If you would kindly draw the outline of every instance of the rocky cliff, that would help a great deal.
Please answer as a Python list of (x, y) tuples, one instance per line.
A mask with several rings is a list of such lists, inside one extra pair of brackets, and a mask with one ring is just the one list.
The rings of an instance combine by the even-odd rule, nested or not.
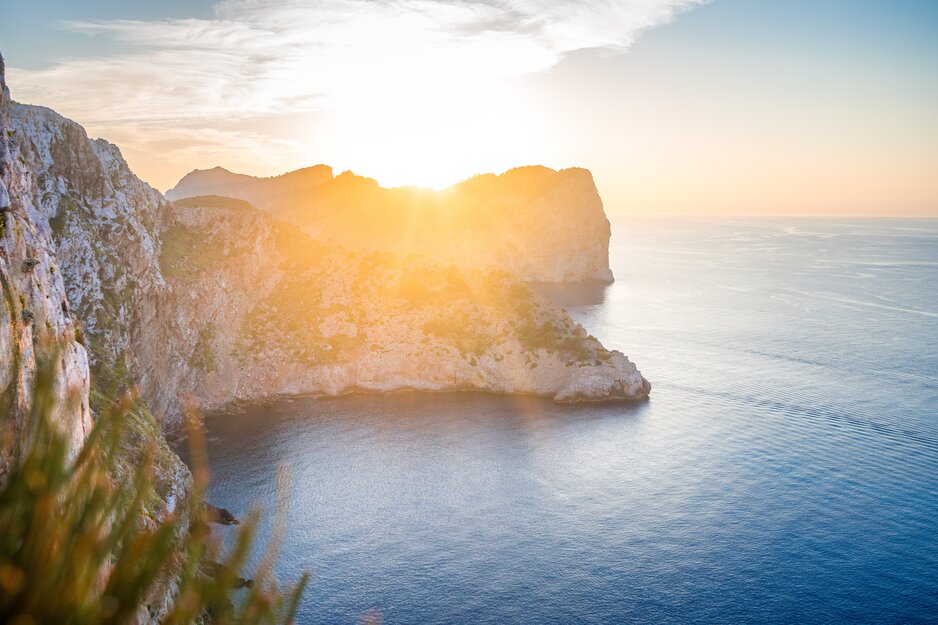
[(355, 391), (476, 389), (508, 393), (534, 393), (567, 402), (643, 398), (651, 387), (622, 353), (607, 350), (559, 308), (535, 294), (507, 272), (440, 267), (381, 253), (359, 254), (332, 244), (314, 241), (304, 233), (240, 201), (212, 196), (176, 201), (173, 227), (162, 234), (161, 267), (174, 292), (178, 343), (169, 347), (187, 362), (179, 385), (208, 409), (231, 401), (259, 399), (281, 394), (340, 394)]
[(218, 195), (243, 199), (299, 227), (318, 240), (332, 242), (359, 252), (388, 252), (403, 257), (418, 255), (435, 264), (455, 264), (464, 269), (501, 269), (529, 282), (612, 281), (608, 262), (609, 224), (590, 172), (578, 168), (556, 171), (543, 167), (519, 167), (498, 176), (490, 174), (476, 176), (440, 192), (411, 187), (384, 189), (376, 181), (346, 172), (334, 177), (330, 167), (319, 165), (271, 178), (254, 178), (218, 168), (191, 172), (166, 194), (171, 200), (203, 195)]
[(153, 359), (175, 338), (166, 332), (168, 311), (164, 304), (171, 292), (159, 268), (159, 236), (171, 213), (171, 205), (156, 191), (132, 174), (117, 147), (101, 139), (90, 140), (82, 127), (46, 108), (12, 103), (8, 107), (7, 131), (14, 147), (18, 178), (13, 194), (15, 207), (44, 241), (50, 258), (54, 258), (55, 277), (66, 290), (59, 307), (72, 313), (84, 343), (96, 381), (103, 387), (136, 382), (152, 407), (159, 412), (174, 411), (177, 401), (175, 388), (165, 384), (163, 373), (173, 363)]
[[(163, 204), (161, 196), (131, 175), (115, 147), (103, 141), (91, 142), (79, 126), (46, 109), (12, 103), (0, 60), (0, 279), (4, 295), (0, 304), (0, 468), (0, 480), (17, 457), (21, 441), (31, 430), (33, 383), (39, 366), (51, 366), (54, 376), (53, 423), (66, 433), (74, 453), (81, 447), (92, 426), (93, 382), (121, 391), (132, 381), (124, 368), (123, 356), (149, 339), (151, 347), (165, 338), (141, 328), (146, 322), (142, 312), (151, 305), (146, 289), (161, 283), (161, 275), (147, 271), (156, 252), (151, 247), (155, 225), (136, 207)], [(146, 513), (155, 517), (172, 509), (172, 502), (188, 496), (189, 471), (169, 448), (157, 423), (142, 404), (128, 421), (127, 462), (132, 462), (151, 441), (156, 443), (153, 459), (155, 497)], [(95, 377), (89, 365), (89, 348), (98, 353)], [(123, 388), (110, 384), (123, 376)]]
[(3, 60), (0, 56), (0, 284), (3, 292), (0, 308), (0, 409), (7, 417), (0, 422), (0, 480), (6, 471), (7, 463), (16, 456), (20, 442), (28, 430), (29, 406), (37, 365), (52, 362), (55, 372), (55, 391), (57, 402), (55, 421), (68, 435), (74, 451), (80, 446), (91, 427), (88, 358), (81, 341), (80, 329), (71, 313), (63, 277), (56, 263), (56, 247), (33, 202), (30, 191), (35, 185), (34, 171), (23, 155), (5, 77)]
[[(231, 402), (298, 393), (337, 394), (358, 390), (461, 389), (535, 393), (563, 401), (645, 398), (650, 386), (623, 354), (605, 349), (561, 309), (536, 296), (512, 274), (485, 263), (458, 262), (455, 257), (375, 244), (378, 233), (401, 215), (386, 215), (374, 182), (317, 168), (294, 175), (285, 186), (298, 195), (327, 186), (344, 199), (349, 188), (365, 188), (356, 218), (362, 241), (310, 237), (308, 229), (289, 224), (244, 202), (218, 197), (202, 197), (171, 203), (131, 173), (117, 147), (101, 139), (90, 140), (79, 125), (45, 108), (4, 102), (4, 197), (8, 203), (4, 281), (10, 284), (2, 344), (4, 364), (22, 360), (25, 378), (9, 388), (25, 388), (35, 348), (45, 340), (59, 344), (70, 386), (80, 389), (84, 404), (69, 420), (88, 424), (88, 369), (99, 387), (138, 385), (146, 404), (165, 420), (173, 420), (184, 397), (208, 409)], [(491, 224), (507, 227), (510, 233), (539, 232), (540, 222), (491, 221), (509, 206), (545, 206), (566, 203), (565, 197), (596, 196), (588, 171), (527, 168), (498, 176), (480, 176), (450, 192), (461, 200), (453, 224), (470, 215), (491, 215), (474, 228), (450, 225), (445, 244), (471, 257), (497, 258), (488, 248), (516, 257), (514, 268), (524, 276), (524, 262), (542, 272), (553, 262), (549, 245), (519, 239), (507, 248)], [(443, 232), (437, 204), (412, 205), (407, 220), (421, 236)], [(590, 211), (598, 218), (598, 243), (579, 230), (583, 247), (600, 247), (603, 267), (609, 228), (597, 195)], [(577, 260), (575, 245), (549, 274), (565, 271)], [(420, 191), (395, 189), (406, 198)]]

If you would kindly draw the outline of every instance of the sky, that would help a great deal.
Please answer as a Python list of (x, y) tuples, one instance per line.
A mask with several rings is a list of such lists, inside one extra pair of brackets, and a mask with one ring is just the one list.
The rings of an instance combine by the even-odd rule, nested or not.
[(938, 2), (905, 0), (453, 0), (44, 0), (0, 5), (0, 48), (7, 61), (7, 78), (14, 100), (49, 106), (119, 146), (134, 172), (163, 191), (189, 171), (219, 165), (240, 173), (267, 176), (321, 163), (375, 178), (386, 186), (413, 184), (440, 187), (473, 175), (531, 164), (589, 167), (609, 213), (650, 214), (938, 216)]

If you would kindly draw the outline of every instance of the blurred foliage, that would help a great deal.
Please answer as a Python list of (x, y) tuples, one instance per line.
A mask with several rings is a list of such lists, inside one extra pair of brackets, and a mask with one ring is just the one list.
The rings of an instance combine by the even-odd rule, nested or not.
[[(169, 625), (193, 623), (268, 624), (292, 622), (307, 576), (288, 592), (281, 591), (272, 575), (274, 549), (270, 548), (249, 583), (240, 577), (249, 558), (258, 520), (255, 514), (237, 529), (230, 549), (224, 550), (208, 528), (208, 509), (202, 502), (207, 480), (203, 436), (195, 418), (189, 419), (193, 464), (193, 485), (188, 499), (162, 506), (159, 514), (152, 514), (154, 464), (158, 466), (159, 442), (151, 436), (135, 462), (127, 463), (128, 438), (140, 429), (134, 426), (133, 398), (129, 395), (101, 410), (92, 431), (77, 454), (70, 453), (68, 439), (51, 420), (54, 399), (52, 366), (38, 371), (23, 449), (0, 490), (0, 621), (21, 625), (50, 623), (84, 625), (157, 621)], [(139, 440), (129, 446), (139, 448)]]

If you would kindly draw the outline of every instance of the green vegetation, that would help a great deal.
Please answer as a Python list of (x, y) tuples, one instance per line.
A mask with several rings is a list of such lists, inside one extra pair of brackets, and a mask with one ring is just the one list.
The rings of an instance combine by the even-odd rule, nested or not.
[[(398, 327), (423, 330), (423, 337), (416, 337), (425, 347), (434, 339), (454, 349), (473, 366), (479, 366), (481, 357), (507, 341), (518, 340), (527, 353), (541, 350), (560, 355), (570, 364), (611, 357), (593, 344), (570, 318), (508, 273), (496, 270), (461, 270), (456, 265), (434, 266), (417, 257), (400, 258), (388, 253), (361, 255), (309, 242), (310, 256), (298, 261), (295, 252), (308, 237), (297, 233), (297, 240), (285, 239), (292, 247), (285, 255), (289, 260), (280, 265), (287, 275), (244, 316), (237, 350), (242, 363), (255, 362), (258, 355), (313, 366), (355, 361), (365, 349), (372, 354), (388, 337), (388, 330)], [(408, 342), (413, 337), (402, 334), (393, 336)], [(491, 357), (503, 361), (503, 353)]]
[(178, 225), (166, 230), (161, 236), (162, 247), (160, 259), (160, 268), (165, 277), (176, 278), (197, 275), (226, 257), (226, 247), (223, 242), (207, 240), (204, 234)]
[(80, 207), (70, 196), (60, 196), (57, 209), (55, 216), (48, 221), (54, 238), (58, 240), (65, 234), (68, 222), (69, 215), (78, 215), (80, 212)]
[(212, 345), (215, 333), (214, 327), (210, 324), (203, 328), (199, 334), (196, 344), (191, 355), (188, 363), (190, 367), (198, 368), (209, 373), (217, 369)]
[(480, 357), (495, 343), (494, 339), (487, 334), (485, 326), (480, 322), (473, 321), (466, 313), (432, 319), (424, 324), (424, 332), (447, 342), (454, 346), (463, 357), (470, 356)]
[(438, 295), (434, 290), (427, 286), (420, 276), (412, 275), (406, 275), (401, 278), (396, 286), (393, 290), (394, 295), (402, 299), (410, 305), (424, 304), (432, 302), (436, 300)]
[[(246, 564), (256, 529), (256, 517), (240, 527), (231, 549), (224, 553), (208, 531), (208, 514), (201, 502), (207, 481), (201, 432), (194, 419), (189, 419), (195, 469), (192, 496), (169, 509), (152, 510), (155, 466), (159, 467), (160, 446), (165, 444), (150, 416), (135, 412), (132, 397), (108, 404), (75, 459), (70, 458), (68, 439), (50, 419), (53, 412), (53, 366), (39, 371), (20, 454), (0, 490), (0, 621), (23, 624), (60, 623), (78, 625), (132, 623), (142, 612), (168, 625), (201, 622), (252, 624), (288, 623), (292, 620), (306, 577), (292, 590), (283, 594), (271, 576), (272, 552), (262, 561), (247, 589), (239, 576)], [(3, 420), (11, 417), (4, 409)]]
[(534, 351), (541, 349), (551, 352), (562, 352), (574, 355), (577, 360), (587, 360), (590, 356), (590, 352), (582, 340), (575, 335), (570, 328), (560, 326), (549, 320), (539, 323), (530, 320), (526, 320), (516, 326), (515, 332), (519, 341), (527, 350)]
[(569, 317), (553, 314), (549, 308), (542, 307), (533, 291), (525, 284), (513, 283), (506, 290), (506, 300), (512, 311), (514, 319), (521, 319), (512, 323), (515, 336), (525, 350), (533, 352), (542, 349), (550, 353), (559, 353), (568, 355), (576, 362), (593, 362), (597, 366), (610, 360), (613, 354), (601, 348), (595, 353), (591, 349), (585, 336), (578, 333), (577, 326)]
[(223, 196), (213, 195), (205, 195), (177, 200), (173, 202), (176, 206), (186, 208), (209, 208), (224, 209), (238, 211), (254, 211), (258, 210), (248, 202), (243, 200)]

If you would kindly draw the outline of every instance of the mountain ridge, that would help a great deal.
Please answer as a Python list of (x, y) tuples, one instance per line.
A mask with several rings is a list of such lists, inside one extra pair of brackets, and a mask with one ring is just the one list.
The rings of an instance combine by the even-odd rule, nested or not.
[(296, 224), (316, 240), (330, 241), (359, 252), (386, 251), (402, 257), (419, 256), (431, 263), (457, 265), (465, 269), (502, 269), (531, 282), (610, 282), (614, 279), (607, 260), (611, 229), (590, 171), (582, 168), (552, 169), (537, 165), (514, 168), (500, 174), (478, 174), (439, 191), (413, 186), (384, 188), (375, 180), (346, 171), (336, 175), (328, 165), (316, 165), (276, 176), (261, 178), (233, 173), (221, 167), (190, 172), (166, 193), (169, 200), (211, 194), (243, 199), (281, 219)]

